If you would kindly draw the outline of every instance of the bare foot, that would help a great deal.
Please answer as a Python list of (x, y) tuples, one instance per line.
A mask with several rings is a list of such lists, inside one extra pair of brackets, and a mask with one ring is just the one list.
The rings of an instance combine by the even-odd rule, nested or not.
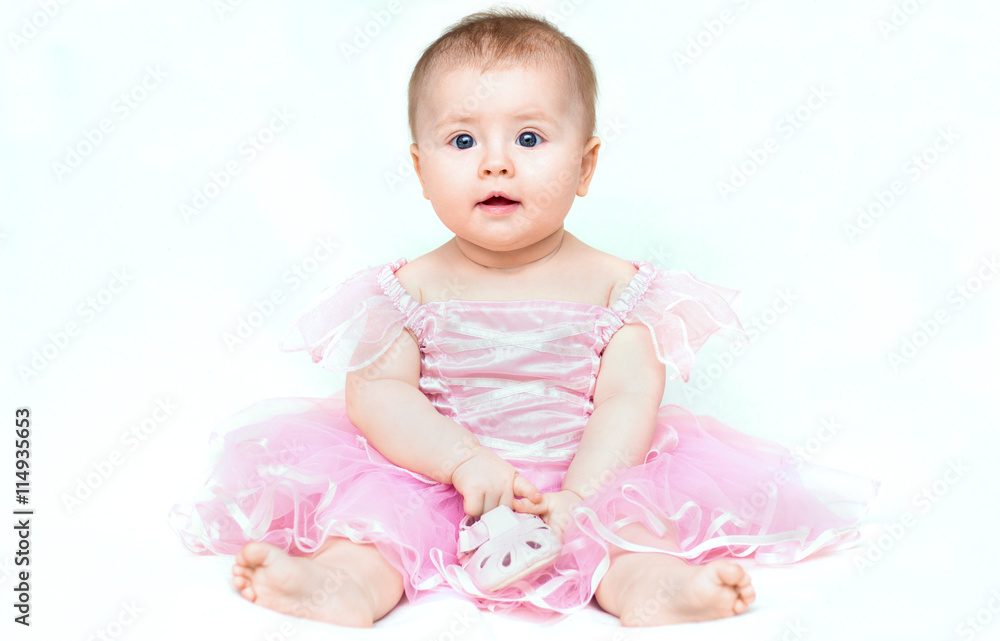
[(351, 627), (372, 627), (375, 617), (375, 607), (369, 600), (369, 591), (345, 569), (323, 564), (311, 559), (291, 556), (281, 549), (266, 543), (251, 542), (246, 544), (236, 556), (233, 568), (233, 586), (248, 600), (264, 607), (295, 616)]
[(717, 560), (704, 565), (691, 565), (677, 558), (643, 554), (642, 562), (633, 567), (634, 572), (615, 601), (623, 626), (650, 626), (712, 620), (744, 613), (756, 598), (750, 577), (740, 565), (729, 561)]

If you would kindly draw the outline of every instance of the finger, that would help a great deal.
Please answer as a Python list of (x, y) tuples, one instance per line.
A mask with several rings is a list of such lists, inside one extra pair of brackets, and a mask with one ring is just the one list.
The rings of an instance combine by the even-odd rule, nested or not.
[(499, 493), (491, 492), (487, 492), (484, 497), (483, 509), (483, 513), (487, 512), (495, 508), (499, 505), (500, 497)]
[(474, 493), (465, 494), (463, 505), (466, 514), (470, 516), (477, 517), (483, 513), (483, 495), (478, 492)]
[(514, 494), (511, 485), (507, 485), (501, 495), (499, 504), (512, 508), (513, 506)]
[(558, 521), (557, 519), (553, 519), (551, 515), (548, 515), (548, 517), (544, 519), (546, 523), (553, 532), (557, 537), (562, 538), (563, 530), (563, 524)]
[(555, 517), (553, 513), (550, 512), (541, 517), (545, 523), (555, 534), (561, 538), (562, 533), (562, 529), (561, 525)]
[(561, 510), (551, 514), (550, 514), (547, 523), (550, 527), (552, 529), (561, 537), (571, 519), (570, 513)]
[(525, 498), (518, 498), (513, 500), (513, 509), (519, 512), (538, 515), (544, 514), (548, 509), (546, 500), (536, 504)]
[(539, 503), (542, 499), (542, 493), (526, 478), (519, 474), (515, 476), (513, 488), (516, 495), (530, 499), (534, 503)]

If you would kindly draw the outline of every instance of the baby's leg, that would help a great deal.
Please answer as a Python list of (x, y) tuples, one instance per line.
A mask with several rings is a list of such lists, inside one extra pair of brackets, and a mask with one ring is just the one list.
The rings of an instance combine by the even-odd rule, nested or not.
[(233, 585), (248, 600), (279, 612), (345, 626), (368, 627), (394, 608), (404, 592), (401, 574), (384, 559), (373, 544), (356, 544), (343, 537), (330, 537), (311, 558), (291, 556), (279, 548), (265, 543), (247, 543), (237, 555), (233, 571)]
[[(595, 596), (600, 606), (609, 613), (620, 617), (623, 626), (650, 626), (717, 619), (743, 613), (755, 599), (755, 593), (748, 575), (740, 565), (729, 561), (717, 560), (704, 565), (693, 565), (680, 558), (664, 554), (628, 552), (612, 544), (610, 549), (611, 561), (610, 568), (598, 586)], [(676, 551), (678, 547), (671, 534), (663, 539), (656, 537), (640, 523), (633, 523), (621, 529), (618, 534), (631, 542)]]

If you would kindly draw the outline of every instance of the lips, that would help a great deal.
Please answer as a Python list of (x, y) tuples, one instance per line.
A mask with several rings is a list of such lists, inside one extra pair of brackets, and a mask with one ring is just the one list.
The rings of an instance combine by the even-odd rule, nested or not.
[(478, 208), (489, 214), (496, 215), (504, 215), (509, 214), (517, 210), (520, 205), (519, 201), (514, 200), (510, 198), (505, 194), (501, 192), (491, 192), (486, 199), (478, 203)]

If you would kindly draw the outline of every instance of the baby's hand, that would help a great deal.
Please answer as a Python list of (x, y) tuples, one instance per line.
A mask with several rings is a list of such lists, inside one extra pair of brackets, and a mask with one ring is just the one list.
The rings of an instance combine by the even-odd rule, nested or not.
[(542, 501), (529, 501), (525, 499), (518, 499), (514, 501), (512, 509), (518, 512), (533, 514), (540, 516), (551, 529), (561, 538), (570, 518), (570, 513), (583, 499), (574, 492), (567, 490), (542, 494)]
[(515, 497), (527, 497), (523, 500), (529, 503), (542, 501), (542, 493), (527, 479), (520, 476), (512, 465), (492, 451), (484, 447), (477, 447), (472, 456), (457, 467), (452, 474), (451, 483), (464, 498), (464, 509), (467, 515), (477, 517), (501, 504), (511, 508)]

